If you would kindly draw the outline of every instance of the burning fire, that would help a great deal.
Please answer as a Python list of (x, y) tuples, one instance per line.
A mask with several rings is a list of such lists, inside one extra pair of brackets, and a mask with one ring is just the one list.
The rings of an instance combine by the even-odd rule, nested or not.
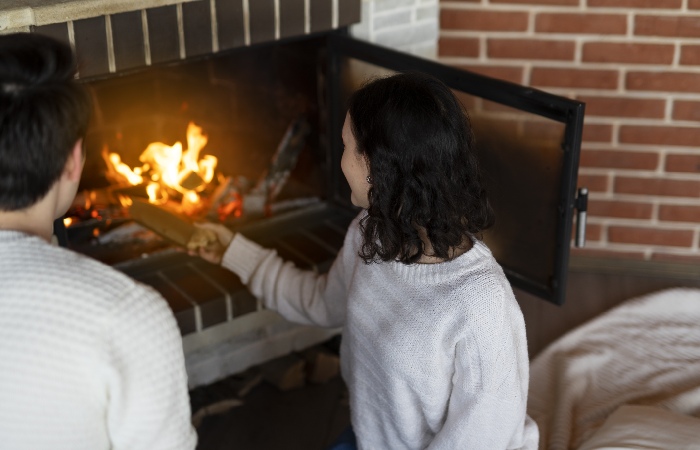
[[(184, 151), (181, 141), (171, 146), (158, 142), (151, 143), (140, 155), (139, 161), (144, 165), (132, 168), (123, 162), (119, 154), (105, 150), (103, 154), (108, 170), (108, 177), (120, 180), (128, 185), (135, 186), (144, 185), (150, 203), (165, 204), (175, 192), (182, 196), (181, 207), (183, 212), (190, 213), (197, 210), (201, 202), (200, 194), (214, 178), (217, 162), (217, 158), (211, 155), (205, 155), (200, 158), (200, 150), (207, 145), (207, 136), (202, 133), (202, 128), (190, 122), (187, 129), (187, 147)], [(120, 199), (125, 207), (132, 201), (127, 197), (122, 195)]]

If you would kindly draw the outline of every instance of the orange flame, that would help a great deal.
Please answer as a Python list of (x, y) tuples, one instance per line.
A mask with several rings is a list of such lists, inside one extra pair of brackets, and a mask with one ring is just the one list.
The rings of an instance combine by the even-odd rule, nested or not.
[(131, 185), (145, 184), (150, 203), (159, 204), (166, 203), (169, 197), (167, 187), (182, 194), (182, 207), (185, 212), (195, 210), (197, 205), (201, 201), (198, 192), (202, 192), (213, 179), (218, 161), (216, 157), (209, 155), (200, 158), (200, 152), (206, 145), (209, 139), (202, 132), (202, 128), (190, 122), (187, 129), (187, 149), (183, 151), (182, 143), (178, 142), (171, 146), (158, 142), (151, 143), (142, 153), (139, 158), (143, 166), (132, 168), (122, 162), (119, 154), (103, 152), (103, 156), (108, 166), (108, 174)]

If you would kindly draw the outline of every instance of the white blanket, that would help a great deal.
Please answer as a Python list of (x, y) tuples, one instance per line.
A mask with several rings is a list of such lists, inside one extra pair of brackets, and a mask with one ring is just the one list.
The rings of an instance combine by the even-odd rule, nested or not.
[(540, 430), (540, 450), (576, 449), (590, 437), (618, 407), (625, 404), (657, 406), (686, 415), (700, 417), (700, 289), (679, 288), (666, 290), (628, 301), (573, 330), (553, 343), (532, 361), (528, 413), (538, 423)]

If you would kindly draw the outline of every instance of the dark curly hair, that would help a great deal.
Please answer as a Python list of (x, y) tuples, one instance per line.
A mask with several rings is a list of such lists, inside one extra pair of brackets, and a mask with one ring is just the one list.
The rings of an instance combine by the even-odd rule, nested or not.
[(351, 128), (359, 152), (368, 162), (371, 179), (368, 213), (361, 222), (363, 243), (359, 256), (366, 262), (397, 260), (409, 264), (417, 262), (424, 253), (424, 244), (417, 230), (424, 229), (433, 249), (433, 256), (446, 260), (451, 259), (452, 250), (461, 246), (468, 235), (480, 238), (480, 233), (494, 224), (494, 216), (480, 179), (480, 171), (474, 148), (474, 138), (466, 110), (448, 87), (440, 81), (428, 75), (410, 72), (373, 80), (359, 89), (350, 97), (348, 112), (353, 124)]
[(18, 33), (0, 36), (0, 210), (13, 211), (29, 207), (44, 197), (63, 172), (68, 156), (78, 140), (85, 135), (91, 112), (91, 101), (86, 89), (75, 80), (76, 62), (69, 46), (54, 39), (37, 34)]

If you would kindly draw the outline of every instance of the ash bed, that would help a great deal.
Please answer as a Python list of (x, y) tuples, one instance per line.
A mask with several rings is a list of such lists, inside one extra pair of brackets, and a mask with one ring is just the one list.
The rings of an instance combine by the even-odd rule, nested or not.
[(528, 413), (538, 423), (540, 430), (540, 449), (554, 450), (575, 449), (585, 450), (604, 449), (700, 449), (700, 288), (672, 288), (628, 300), (569, 332), (549, 345), (531, 363)]

